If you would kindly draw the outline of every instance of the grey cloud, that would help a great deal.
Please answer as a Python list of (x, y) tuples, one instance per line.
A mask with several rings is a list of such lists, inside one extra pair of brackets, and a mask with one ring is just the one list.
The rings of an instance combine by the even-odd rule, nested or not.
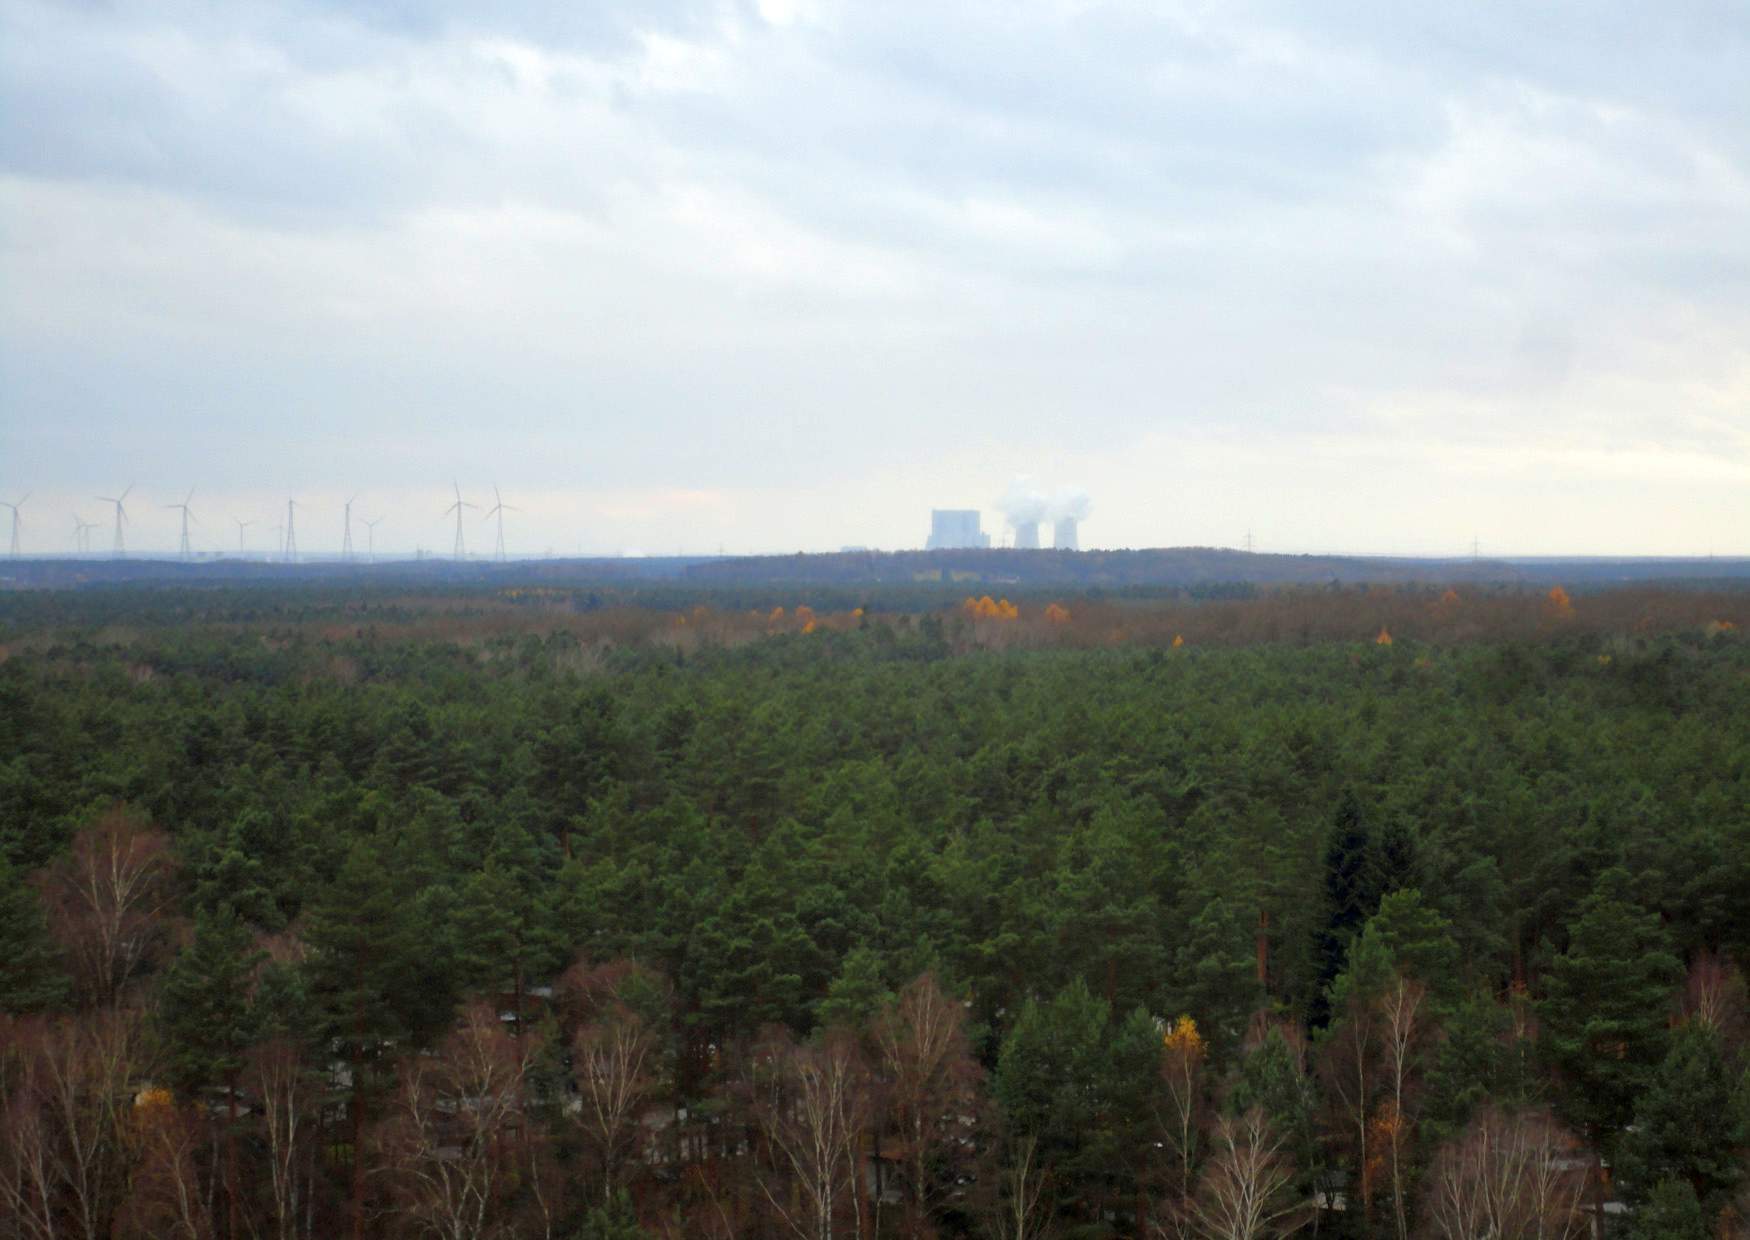
[[(77, 7), (17, 1), (0, 9), (0, 204), (7, 226), (0, 450), (53, 462), (91, 425), (90, 467), (106, 476), (130, 460), (176, 474), (194, 442), (313, 481), (349, 451), (407, 475), (437, 471), (491, 416), (502, 440), (527, 443), (531, 481), (764, 484), (898, 468), (935, 435), (1063, 452), (1096, 441), (1117, 450), (1166, 429), (1349, 434), (1440, 417), (1499, 442), (1536, 425), (1556, 436), (1629, 407), (1625, 378), (1609, 414), (1554, 407), (1613, 366), (1651, 377), (1683, 372), (1687, 348), (1725, 368), (1708, 381), (1725, 393), (1747, 302), (1750, 154), (1740, 88), (1750, 77), (1750, 25), (1727, 3), (1405, 7), (1386, 3), (1037, 6), (830, 3), (789, 28), (767, 28), (751, 3), (594, 4), (322, 3)], [(1646, 415), (1650, 435), (1684, 433), (1666, 412)]]

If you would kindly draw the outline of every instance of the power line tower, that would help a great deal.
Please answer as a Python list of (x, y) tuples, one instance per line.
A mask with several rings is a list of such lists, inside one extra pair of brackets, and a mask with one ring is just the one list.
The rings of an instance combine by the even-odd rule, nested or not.
[(284, 553), (284, 560), (288, 563), (296, 562), (297, 552), (295, 534), (295, 513), (296, 501), (288, 498), (285, 528)]

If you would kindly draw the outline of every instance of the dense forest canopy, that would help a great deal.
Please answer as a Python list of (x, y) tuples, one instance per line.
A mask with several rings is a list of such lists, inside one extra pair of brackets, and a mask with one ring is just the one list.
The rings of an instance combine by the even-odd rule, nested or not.
[(962, 598), (948, 586), (832, 588), (777, 599), (754, 588), (556, 588), (536, 583), (439, 591), (310, 587), (135, 588), (0, 595), (0, 1123), (0, 1236), (1147, 1235), (1564, 1236), (1600, 1217), (1639, 1236), (1741, 1233), (1750, 1214), (1744, 970), (1750, 943), (1750, 593), (1360, 587)]

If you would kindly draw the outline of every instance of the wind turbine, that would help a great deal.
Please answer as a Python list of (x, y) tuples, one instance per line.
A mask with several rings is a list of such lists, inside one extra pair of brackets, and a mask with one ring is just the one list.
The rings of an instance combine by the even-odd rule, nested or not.
[(385, 518), (379, 517), (372, 520), (361, 520), (361, 523), (366, 525), (367, 529), (368, 553), (369, 561), (374, 564), (374, 529)]
[(232, 520), (238, 526), (239, 546), (239, 556), (242, 557), (246, 556), (246, 548), (244, 542), (244, 532), (247, 527), (257, 523), (255, 520), (246, 521), (240, 520), (233, 517)]
[(485, 513), (485, 518), (491, 520), (496, 516), (496, 536), (495, 559), (503, 563), (506, 557), (503, 533), (503, 512), (508, 511), (521, 511), (514, 506), (504, 505), (497, 484), (493, 485), (495, 505)]
[(295, 534), (295, 513), (296, 501), (288, 498), (284, 540), (284, 558), (287, 563), (296, 562), (297, 552)]
[(163, 505), (167, 509), (180, 510), (182, 515), (181, 520), (181, 534), (178, 555), (185, 560), (192, 558), (191, 546), (189, 537), (188, 526), (192, 518), (198, 525), (198, 519), (193, 518), (189, 503), (192, 498), (193, 488), (191, 488), (182, 504)]
[(130, 493), (134, 484), (130, 483), (129, 487), (124, 490), (119, 497), (95, 497), (102, 502), (112, 503), (115, 507), (115, 518), (113, 552), (114, 558), (124, 558), (126, 553), (123, 529), (127, 520), (124, 504), (126, 496)]
[(454, 511), (456, 518), (456, 530), (453, 555), (456, 560), (465, 559), (465, 551), (463, 533), (463, 510), (467, 508), (477, 508), (480, 506), (462, 500), (459, 491), (459, 483), (453, 482), (456, 498), (454, 503), (443, 512), (446, 516)]
[(97, 527), (95, 523), (86, 523), (78, 514), (74, 514), (75, 554), (83, 554), (89, 552), (89, 531)]
[(351, 508), (353, 503), (358, 497), (356, 493), (344, 504), (344, 531), (342, 553), (343, 560), (351, 561), (354, 557), (354, 551), (351, 532)]
[(11, 508), (12, 516), (10, 547), (10, 558), (17, 560), (20, 556), (20, 542), (19, 538), (20, 522), (19, 508), (30, 498), (29, 492), (19, 500), (11, 503), (0, 501), (0, 507)]

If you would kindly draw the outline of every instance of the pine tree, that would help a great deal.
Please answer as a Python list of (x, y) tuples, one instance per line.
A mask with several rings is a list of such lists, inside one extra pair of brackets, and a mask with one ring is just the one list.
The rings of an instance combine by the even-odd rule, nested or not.
[(1489, 1103), (1510, 1110), (1528, 1106), (1537, 1100), (1538, 1078), (1527, 1058), (1525, 1040), (1515, 1035), (1511, 1011), (1486, 994), (1472, 994), (1449, 1009), (1442, 1020), (1442, 1033), (1428, 1070), (1425, 1117), (1430, 1138), (1437, 1143), (1458, 1137), (1479, 1107)]
[(1633, 1203), (1647, 1201), (1656, 1184), (1671, 1178), (1681, 1179), (1690, 1185), (1705, 1209), (1712, 1210), (1727, 1199), (1745, 1175), (1738, 1151), (1750, 1141), (1750, 1117), (1745, 1116), (1745, 1099), (1729, 1069), (1719, 1032), (1694, 1020), (1684, 1023), (1672, 1036), (1670, 1049), (1635, 1106), (1635, 1122), (1621, 1142), (1619, 1165), (1624, 1197)]
[(18, 1014), (54, 1007), (64, 1001), (67, 991), (67, 979), (48, 932), (44, 909), (36, 892), (0, 854), (0, 1012)]
[(1685, 1180), (1673, 1178), (1660, 1181), (1653, 1189), (1646, 1203), (1632, 1216), (1629, 1234), (1632, 1240), (1708, 1240), (1709, 1232), (1703, 1212), (1692, 1186)]
[(1602, 874), (1571, 927), (1568, 952), (1550, 962), (1541, 1010), (1547, 1055), (1561, 1073), (1563, 1110), (1601, 1146), (1630, 1122), (1636, 1096), (1646, 1087), (1667, 1046), (1669, 1001), (1682, 971), (1657, 916), (1640, 909), (1632, 900), (1632, 877), (1617, 867)]
[(237, 1235), (240, 1210), (237, 1158), (238, 1078), (244, 1066), (244, 1055), (259, 1033), (251, 996), (251, 978), (264, 955), (255, 948), (251, 933), (228, 906), (215, 912), (198, 914), (193, 941), (171, 962), (159, 989), (159, 1019), (165, 1031), (172, 1081), (187, 1093), (222, 1084), (225, 1091), (227, 1119), (223, 1163), (231, 1233)]
[(821, 1026), (840, 1026), (856, 1029), (863, 1028), (883, 1006), (892, 1002), (894, 996), (883, 980), (881, 959), (878, 953), (866, 947), (857, 947), (847, 954), (838, 975), (831, 984), (825, 998), (818, 1004), (818, 1019)]
[(1233, 1049), (1244, 1035), (1251, 1018), (1265, 998), (1257, 978), (1254, 929), (1247, 910), (1218, 895), (1210, 899), (1191, 922), (1189, 933), (1178, 947), (1176, 977), (1180, 986), (1174, 1002), (1195, 1018), (1206, 1039), (1223, 1055)]
[(320, 1015), (319, 1029), (350, 1067), (352, 1091), (350, 1105), (353, 1136), (353, 1234), (363, 1235), (365, 1170), (363, 1149), (371, 1101), (378, 1082), (379, 1065), (391, 1045), (418, 1044), (440, 1027), (453, 1012), (454, 976), (447, 953), (434, 949), (438, 928), (428, 923), (429, 902), (399, 889), (382, 854), (371, 840), (361, 840), (351, 848), (336, 878), (313, 909), (307, 936), (312, 952), (308, 968), (310, 995)]
[(1374, 863), (1373, 842), (1354, 791), (1345, 788), (1339, 803), (1324, 856), (1324, 917), (1317, 931), (1316, 954), (1318, 969), (1317, 983), (1308, 1007), (1309, 1025), (1321, 1028), (1331, 1017), (1328, 989), (1343, 970), (1349, 947), (1379, 903), (1378, 870)]
[(1456, 1001), (1460, 990), (1459, 955), (1450, 922), (1429, 906), (1418, 889), (1408, 888), (1386, 894), (1363, 932), (1376, 938), (1385, 950), (1396, 971), (1425, 985), (1433, 1005), (1444, 1010)]
[(168, 967), (159, 989), (159, 1017), (167, 1037), (171, 1081), (183, 1090), (232, 1083), (243, 1065), (243, 1054), (257, 1034), (250, 994), (252, 976), (264, 955), (254, 947), (251, 933), (227, 906), (215, 912), (197, 915), (194, 937)]

